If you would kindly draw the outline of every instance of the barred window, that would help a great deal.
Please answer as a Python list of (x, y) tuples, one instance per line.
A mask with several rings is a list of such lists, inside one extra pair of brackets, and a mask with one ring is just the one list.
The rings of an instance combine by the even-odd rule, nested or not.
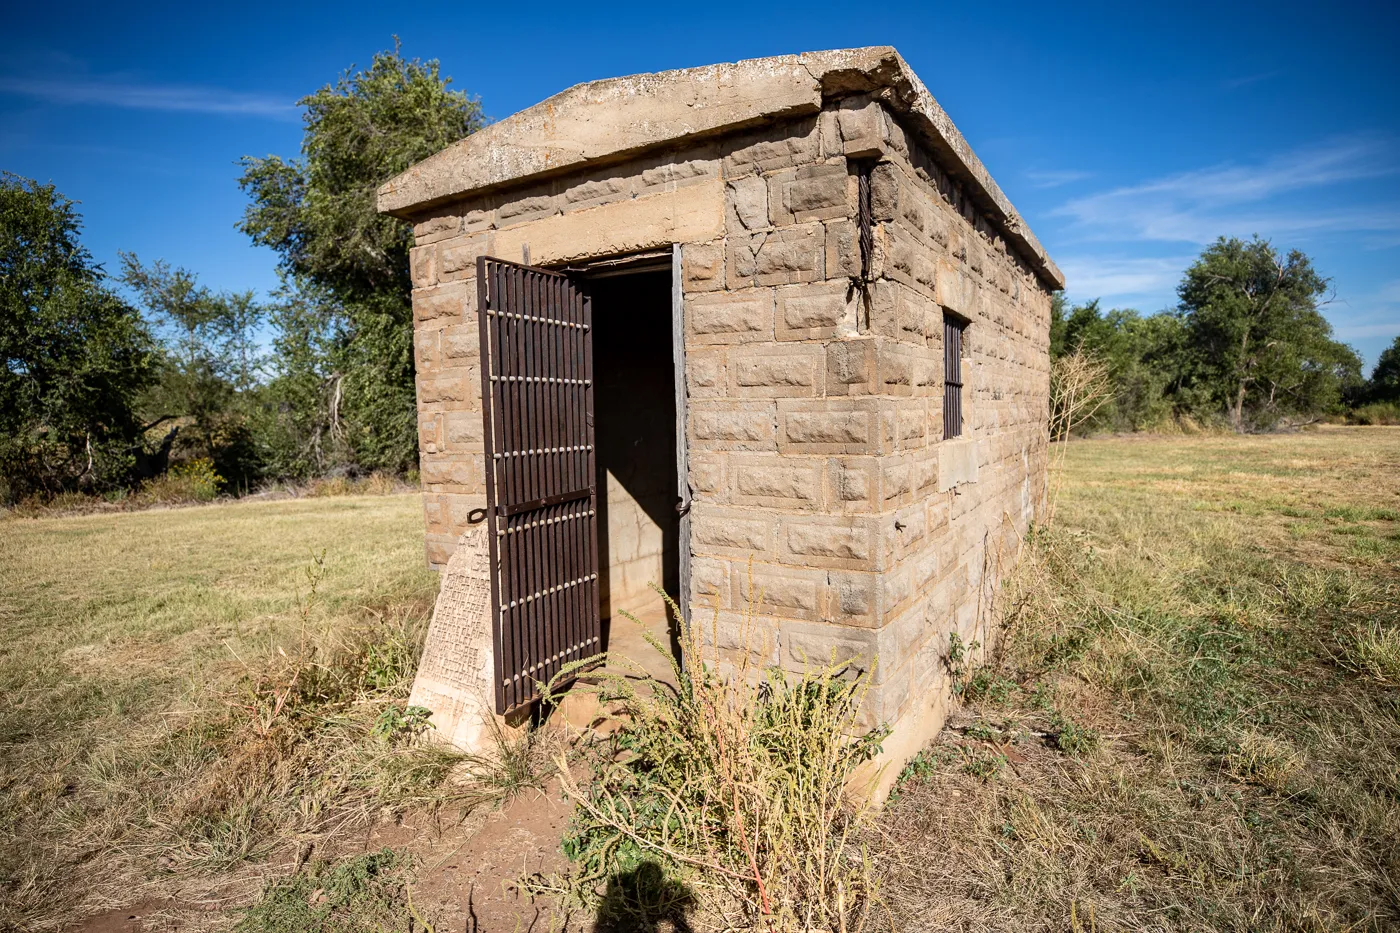
[(945, 379), (943, 409), (944, 440), (962, 436), (963, 409), (962, 398), (963, 382), (961, 362), (964, 330), (966, 326), (965, 322), (944, 313), (944, 347)]

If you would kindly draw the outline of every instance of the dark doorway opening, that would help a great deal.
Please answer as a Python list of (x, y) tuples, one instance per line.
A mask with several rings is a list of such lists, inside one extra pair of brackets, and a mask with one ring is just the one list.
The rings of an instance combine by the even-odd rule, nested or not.
[[(592, 301), (595, 439), (597, 472), (600, 596), (604, 650), (631, 659), (664, 680), (672, 681), (669, 659), (659, 654), (644, 638), (648, 631), (679, 658), (679, 635), (654, 584), (676, 597), (680, 587), (680, 516), (677, 510), (676, 384), (672, 328), (672, 282), (670, 270), (589, 276), (586, 287)], [(641, 625), (624, 617), (629, 612)]]

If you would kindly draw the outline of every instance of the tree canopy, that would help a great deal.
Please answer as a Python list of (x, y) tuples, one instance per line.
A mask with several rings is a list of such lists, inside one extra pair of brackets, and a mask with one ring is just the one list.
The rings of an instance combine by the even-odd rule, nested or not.
[(1366, 391), (1367, 401), (1382, 402), (1400, 403), (1400, 336), (1397, 336), (1391, 346), (1382, 351), (1369, 381)]
[(1096, 415), (1090, 427), (1118, 430), (1146, 430), (1180, 415), (1204, 421), (1222, 418), (1237, 430), (1269, 428), (1283, 419), (1307, 420), (1340, 410), (1344, 401), (1357, 395), (1361, 389), (1360, 360), (1352, 349), (1336, 340), (1318, 305), (1329, 283), (1315, 271), (1308, 257), (1296, 250), (1282, 256), (1267, 240), (1221, 239), (1207, 247), (1182, 277), (1177, 308), (1145, 316), (1131, 310), (1101, 311), (1098, 300), (1070, 308), (1060, 299), (1052, 310), (1052, 356), (1057, 358), (1079, 348), (1105, 363), (1113, 384), (1113, 397)]
[(80, 242), (81, 220), (75, 205), (51, 186), (3, 172), (0, 183), (0, 498), (12, 501), (34, 493), (52, 493), (75, 488), (100, 489), (125, 482), (136, 461), (143, 429), (136, 412), (136, 398), (153, 380), (153, 340), (138, 312), (107, 287), (103, 271)]
[(1315, 271), (1309, 258), (1297, 249), (1281, 256), (1267, 240), (1221, 239), (1206, 249), (1186, 272), (1178, 291), (1179, 307), (1195, 357), (1195, 378), (1226, 410), (1235, 429), (1244, 429), (1247, 417), (1264, 426), (1284, 415), (1324, 411), (1336, 406), (1345, 387), (1360, 383), (1360, 359), (1351, 349), (1333, 339), (1331, 326), (1317, 308), (1319, 299), (1326, 293), (1329, 281)]
[[(239, 227), (257, 243), (274, 249), (298, 310), (284, 318), (302, 330), (292, 341), (325, 351), (313, 364), (322, 387), (314, 396), (298, 391), (296, 405), (318, 407), (279, 422), (289, 430), (299, 424), (313, 432), (319, 450), (334, 434), (339, 456), (360, 467), (403, 469), (416, 464), (411, 297), (408, 255), (413, 233), (407, 224), (376, 212), (375, 189), (389, 178), (480, 128), (485, 122), (478, 101), (450, 88), (436, 61), (406, 60), (397, 49), (377, 54), (368, 69), (346, 71), (337, 81), (302, 99), (304, 132), (300, 159), (245, 157), (240, 185), (252, 200)], [(280, 358), (278, 377), (305, 388), (310, 369), (297, 374), (288, 367), (312, 365), (304, 352)], [(286, 442), (306, 449), (313, 437), (285, 437)]]

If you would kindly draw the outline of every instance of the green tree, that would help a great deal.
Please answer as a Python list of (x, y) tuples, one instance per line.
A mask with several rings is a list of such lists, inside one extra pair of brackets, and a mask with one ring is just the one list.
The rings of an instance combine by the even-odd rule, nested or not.
[(161, 340), (157, 361), (158, 378), (141, 399), (141, 409), (152, 427), (164, 423), (170, 425), (160, 450), (180, 460), (203, 458), (212, 460), (216, 472), (235, 488), (246, 488), (261, 474), (246, 416), (252, 391), (256, 387), (260, 362), (255, 333), (267, 313), (251, 292), (215, 293), (198, 283), (194, 273), (159, 260), (145, 267), (134, 254), (122, 253), (122, 281), (139, 296)]
[(152, 341), (140, 314), (107, 288), (102, 270), (80, 242), (81, 219), (73, 204), (53, 187), (7, 173), (0, 174), (0, 488), (0, 498), (10, 501), (32, 494), (49, 494), (76, 488), (99, 490), (126, 482), (142, 448), (142, 425), (135, 411), (136, 398), (152, 380)]
[(288, 282), (305, 293), (297, 303), (320, 302), (326, 323), (319, 332), (334, 336), (315, 366), (326, 371), (319, 379), (321, 416), (305, 416), (303, 423), (337, 423), (346, 453), (358, 466), (405, 469), (417, 464), (409, 264), (412, 231), (406, 223), (377, 213), (374, 193), (382, 182), (480, 128), (485, 122), (478, 102), (450, 88), (436, 61), (407, 60), (396, 50), (377, 54), (367, 70), (345, 72), (337, 81), (302, 99), (304, 132), (300, 159), (244, 157), (240, 185), (252, 200), (239, 227), (257, 243), (276, 250)]
[(1281, 256), (1267, 240), (1222, 238), (1207, 248), (1187, 271), (1178, 289), (1179, 309), (1194, 358), (1193, 384), (1225, 409), (1232, 427), (1266, 426), (1287, 415), (1313, 416), (1339, 406), (1345, 387), (1360, 380), (1360, 362), (1354, 351), (1333, 339), (1330, 325), (1318, 310), (1319, 300), (1327, 290), (1328, 280), (1315, 271), (1309, 258), (1297, 249)]
[(271, 377), (258, 391), (259, 402), (252, 411), (253, 429), (261, 461), (270, 475), (302, 479), (321, 474), (350, 460), (341, 416), (341, 377), (332, 367), (332, 360), (343, 360), (344, 335), (338, 331), (344, 317), (329, 310), (335, 306), (331, 299), (309, 293), (308, 288), (283, 287), (272, 307), (270, 318), (275, 333), (269, 367)]
[(1400, 336), (1397, 336), (1391, 346), (1381, 352), (1366, 388), (1366, 396), (1369, 401), (1378, 402), (1400, 402)]
[(1176, 315), (1166, 312), (1145, 316), (1130, 308), (1101, 312), (1098, 299), (1060, 310), (1057, 325), (1052, 318), (1052, 343), (1058, 338), (1058, 352), (1051, 351), (1055, 358), (1079, 349), (1104, 365), (1112, 386), (1109, 400), (1083, 425), (1083, 430), (1131, 431), (1148, 429), (1166, 420), (1185, 399), (1183, 391), (1184, 374), (1189, 371), (1189, 354), (1182, 322)]

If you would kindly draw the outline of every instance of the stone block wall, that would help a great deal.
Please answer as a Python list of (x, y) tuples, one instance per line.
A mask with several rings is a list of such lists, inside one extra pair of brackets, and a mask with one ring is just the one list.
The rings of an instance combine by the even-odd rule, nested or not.
[[(532, 263), (546, 264), (682, 243), (691, 508), (691, 603), (708, 636), (715, 606), (719, 649), (796, 669), (835, 658), (878, 659), (866, 715), (872, 723), (939, 714), (949, 634), (983, 642), (995, 582), (1013, 563), (1018, 539), (1041, 502), (1047, 447), (1049, 292), (974, 206), (966, 192), (878, 101), (849, 97), (827, 102), (822, 113), (621, 164), (477, 197), (418, 223), (413, 263), (422, 464), (429, 561), (443, 564), (471, 509), (484, 505), (474, 262), (482, 252), (515, 260), (528, 242)], [(944, 310), (964, 319), (964, 428), (960, 439), (942, 440)], [(856, 215), (859, 171), (870, 165), (876, 229), (869, 281), (862, 282)], [(738, 625), (745, 602), (760, 596), (764, 623), (757, 637), (741, 638)]]

